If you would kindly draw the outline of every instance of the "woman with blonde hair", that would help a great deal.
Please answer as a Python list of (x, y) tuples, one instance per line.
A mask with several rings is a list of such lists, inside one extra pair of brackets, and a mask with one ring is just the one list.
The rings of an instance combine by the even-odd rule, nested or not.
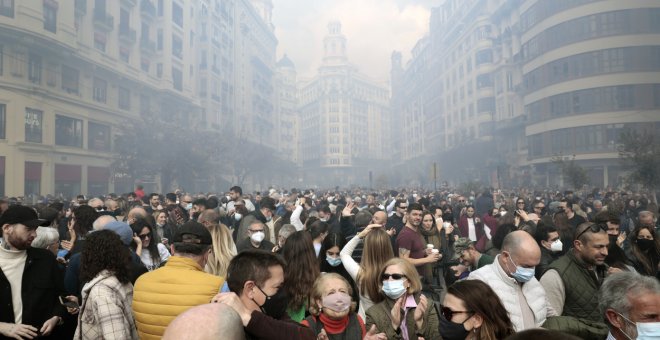
[[(383, 264), (394, 257), (389, 234), (379, 225), (373, 224), (368, 226), (349, 241), (340, 252), (340, 257), (343, 264), (348, 273), (355, 281), (357, 285), (360, 299), (359, 309), (358, 314), (364, 319), (366, 310), (383, 299), (379, 287), (379, 280), (380, 270)], [(353, 252), (357, 246), (364, 239), (362, 255), (360, 265), (352, 257)]]
[(212, 253), (210, 254), (204, 271), (211, 274), (225, 278), (227, 273), (227, 269), (232, 258), (238, 253), (230, 231), (227, 227), (221, 224), (217, 224), (213, 223), (208, 226), (209, 231), (212, 237)]
[(440, 339), (438, 315), (433, 300), (427, 298), (421, 294), (422, 284), (416, 268), (407, 260), (400, 258), (392, 258), (383, 265), (381, 270), (379, 287), (383, 296), (383, 300), (369, 308), (366, 313), (366, 328), (370, 330), (373, 324), (379, 332), (384, 332), (388, 339), (403, 339), (407, 340), (420, 338), (429, 339)]
[(367, 334), (363, 319), (355, 313), (356, 304), (351, 297), (353, 292), (350, 283), (342, 276), (335, 273), (325, 273), (317, 278), (312, 289), (309, 310), (311, 315), (301, 322), (303, 324), (312, 329), (319, 338), (336, 338), (338, 337), (350, 339), (386, 339), (385, 333), (377, 334), (375, 328)]

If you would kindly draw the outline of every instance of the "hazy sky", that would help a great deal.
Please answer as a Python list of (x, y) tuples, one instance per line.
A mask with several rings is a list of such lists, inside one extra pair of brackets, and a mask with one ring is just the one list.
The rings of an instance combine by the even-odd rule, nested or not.
[(315, 75), (323, 55), (323, 39), (327, 33), (327, 23), (336, 20), (342, 22), (342, 32), (347, 38), (348, 60), (362, 72), (378, 81), (385, 81), (389, 79), (390, 57), (393, 50), (398, 50), (403, 53), (404, 63), (410, 58), (410, 51), (416, 42), (427, 33), (431, 5), (436, 5), (442, 1), (420, 0), (274, 0), (273, 20), (276, 35), (279, 41), (277, 55), (279, 60), (285, 52), (296, 66), (299, 76), (307, 78)]

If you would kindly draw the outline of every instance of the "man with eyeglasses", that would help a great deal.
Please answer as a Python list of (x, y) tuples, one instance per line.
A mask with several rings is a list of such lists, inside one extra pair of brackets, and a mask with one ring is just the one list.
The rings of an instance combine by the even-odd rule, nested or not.
[(609, 271), (609, 267), (604, 263), (608, 253), (609, 238), (607, 232), (607, 225), (588, 222), (580, 225), (576, 231), (572, 249), (551, 264), (543, 275), (540, 281), (546, 292), (551, 305), (559, 315), (586, 319), (596, 322), (602, 322), (602, 316), (598, 311), (598, 291), (605, 277)]
[(545, 204), (540, 200), (534, 200), (532, 203), (533, 213), (537, 214), (539, 217), (543, 217), (544, 216), (546, 212), (545, 208)]
[(261, 222), (255, 219), (249, 226), (247, 230), (247, 237), (244, 238), (236, 244), (237, 252), (255, 249), (259, 249), (263, 250), (270, 251), (274, 248), (274, 244), (265, 238), (266, 236), (265, 232), (266, 226)]

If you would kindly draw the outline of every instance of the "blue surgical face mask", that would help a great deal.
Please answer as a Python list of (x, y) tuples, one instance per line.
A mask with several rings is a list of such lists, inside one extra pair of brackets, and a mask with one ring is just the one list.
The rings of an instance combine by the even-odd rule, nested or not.
[(187, 210), (193, 209), (192, 208), (192, 203), (188, 203), (185, 208)]
[(511, 276), (517, 281), (521, 283), (524, 283), (529, 281), (534, 277), (535, 273), (535, 267), (529, 268), (522, 267), (516, 265), (511, 256), (509, 256), (509, 258), (516, 268), (515, 272), (511, 273)]
[[(660, 322), (634, 322), (629, 319), (620, 313), (617, 312), (617, 314), (624, 318), (628, 322), (636, 326), (637, 335), (636, 339), (640, 340), (655, 339), (660, 339)], [(627, 338), (632, 339), (632, 338), (621, 329), (621, 330)]]
[(382, 290), (386, 296), (387, 296), (391, 299), (396, 299), (402, 296), (406, 291), (406, 289), (403, 284), (405, 279), (398, 280), (389, 280), (383, 281), (383, 285)]
[(326, 260), (332, 267), (336, 267), (340, 265), (342, 263), (341, 258), (338, 257), (336, 258), (330, 256), (326, 256)]

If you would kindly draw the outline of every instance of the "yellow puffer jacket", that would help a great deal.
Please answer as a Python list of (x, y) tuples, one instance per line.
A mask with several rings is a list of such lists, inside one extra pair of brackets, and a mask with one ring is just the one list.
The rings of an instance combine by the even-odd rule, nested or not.
[(138, 331), (139, 338), (143, 340), (160, 339), (170, 322), (180, 314), (192, 307), (208, 303), (220, 290), (224, 282), (224, 278), (205, 273), (197, 262), (189, 258), (177, 256), (171, 256), (164, 267), (142, 275), (135, 283), (132, 306)]

